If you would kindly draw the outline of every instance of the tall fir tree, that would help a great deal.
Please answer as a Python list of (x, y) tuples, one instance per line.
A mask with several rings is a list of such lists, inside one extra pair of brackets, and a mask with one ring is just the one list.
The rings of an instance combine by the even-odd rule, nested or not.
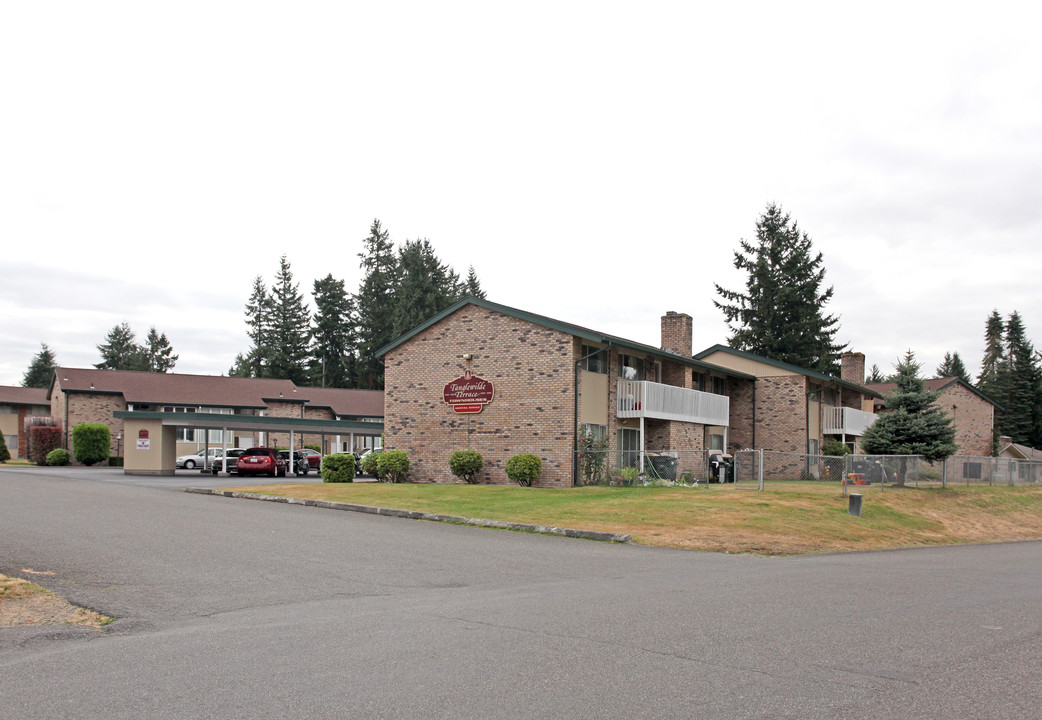
[(310, 326), (310, 314), (303, 296), (299, 290), (299, 284), (294, 283), (291, 266), (284, 254), (280, 259), (280, 266), (272, 287), (270, 298), (271, 324), (268, 348), (269, 354), (268, 377), (287, 379), (304, 386), (308, 381), (307, 361), (309, 356)]
[(486, 299), (486, 293), (482, 288), (476, 272), (472, 264), (468, 269), (468, 273), (464, 285), (464, 295), (481, 299)]
[[(881, 455), (920, 455), (930, 462), (945, 460), (956, 452), (955, 433), (951, 418), (937, 407), (936, 400), (939, 394), (927, 390), (920, 376), (921, 367), (911, 350), (896, 366), (895, 389), (884, 399), (885, 410), (864, 433), (861, 440), (861, 448), (866, 454)], [(907, 470), (907, 461), (902, 459), (897, 483), (903, 486)]]
[(957, 352), (953, 353), (946, 353), (942, 362), (936, 370), (936, 376), (940, 378), (949, 378), (953, 377), (961, 379), (968, 384), (972, 384), (969, 375), (961, 358)]
[(147, 370), (147, 362), (144, 351), (135, 341), (135, 335), (127, 322), (115, 326), (110, 330), (103, 343), (96, 346), (102, 357), (102, 361), (93, 366), (98, 369), (123, 370), (133, 370), (140, 371)]
[(363, 242), (363, 252), (359, 254), (363, 278), (355, 298), (358, 318), (358, 345), (359, 349), (358, 386), (370, 389), (384, 389), (384, 378), (382, 361), (375, 357), (375, 352), (395, 338), (395, 315), (397, 311), (394, 295), (397, 279), (397, 263), (393, 245), (387, 230), (383, 229), (379, 220), (375, 218), (370, 229), (370, 234)]
[(33, 358), (22, 380), (22, 386), (29, 388), (50, 388), (53, 381), (54, 370), (56, 366), (56, 359), (54, 353), (45, 343), (41, 343), (41, 349)]
[(865, 381), (865, 385), (883, 383), (887, 382), (887, 377), (883, 375), (877, 364), (873, 364), (870, 369)]
[(429, 240), (406, 241), (399, 249), (398, 254), (394, 302), (396, 308), (393, 337), (399, 336), (445, 309), (461, 297), (463, 292), (459, 277), (454, 271), (438, 259)]
[(839, 320), (836, 316), (824, 314), (824, 308), (833, 295), (833, 287), (824, 288), (825, 271), (822, 253), (813, 254), (811, 240), (781, 208), (771, 203), (756, 223), (756, 242), (740, 241), (741, 252), (734, 252), (734, 267), (747, 273), (745, 292), (727, 290), (716, 284), (716, 290), (722, 300), (713, 302), (723, 313), (732, 333), (729, 343), (732, 347), (805, 368), (835, 375), (839, 375), (839, 356), (846, 346), (835, 343)]
[(1020, 313), (1015, 311), (1010, 314), (1005, 327), (1004, 344), (1005, 356), (1000, 368), (999, 386), (1001, 393), (998, 400), (1003, 407), (997, 413), (996, 428), (999, 434), (1010, 436), (1014, 442), (1034, 446), (1039, 442), (1038, 432), (1042, 402), (1042, 376), (1034, 347), (1027, 337)]
[(246, 377), (268, 377), (268, 369), (270, 365), (271, 346), (273, 341), (273, 316), (272, 301), (262, 277), (258, 275), (254, 279), (251, 293), (244, 310), (246, 318), (247, 334), (252, 344), (245, 356), (240, 355), (236, 358), (236, 362), (229, 374), (233, 376)]
[(145, 369), (151, 372), (165, 373), (174, 368), (179, 356), (173, 354), (173, 349), (165, 333), (159, 334), (155, 326), (151, 326), (142, 349), (144, 355)]
[(998, 310), (993, 310), (986, 320), (985, 337), (985, 348), (980, 371), (977, 381), (977, 388), (986, 395), (997, 399), (1004, 392), (1001, 386), (1004, 379), (1004, 335), (1005, 327)]
[(351, 388), (356, 386), (357, 361), (355, 327), (356, 320), (353, 300), (346, 291), (344, 281), (335, 279), (329, 273), (324, 279), (314, 281), (313, 292), (315, 308), (311, 350), (311, 383), (323, 387)]

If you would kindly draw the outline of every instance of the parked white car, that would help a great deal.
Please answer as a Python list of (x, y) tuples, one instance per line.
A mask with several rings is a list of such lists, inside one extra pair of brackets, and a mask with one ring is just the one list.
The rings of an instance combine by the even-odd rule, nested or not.
[(176, 468), (191, 469), (198, 467), (206, 468), (212, 465), (215, 459), (220, 458), (223, 452), (223, 448), (209, 448), (209, 450), (201, 450), (193, 454), (181, 456), (176, 459)]

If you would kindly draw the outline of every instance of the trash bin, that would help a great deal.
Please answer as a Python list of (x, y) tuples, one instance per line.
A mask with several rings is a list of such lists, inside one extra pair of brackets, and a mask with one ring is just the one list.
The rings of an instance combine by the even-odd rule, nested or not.
[(673, 481), (677, 480), (677, 459), (670, 456), (662, 455), (657, 455), (648, 457), (655, 476), (664, 480)]
[(862, 495), (859, 493), (851, 493), (849, 496), (849, 512), (852, 516), (861, 517), (862, 513)]

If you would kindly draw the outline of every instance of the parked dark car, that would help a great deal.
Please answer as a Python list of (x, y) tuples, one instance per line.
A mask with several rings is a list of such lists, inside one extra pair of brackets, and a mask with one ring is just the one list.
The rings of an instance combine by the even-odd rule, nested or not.
[(311, 469), (316, 470), (320, 469), (321, 464), (322, 454), (312, 449), (304, 448), (300, 452), (304, 453), (307, 457), (308, 462)]
[[(296, 458), (296, 462), (292, 466), (292, 471), (299, 475), (307, 475), (311, 468), (308, 456), (303, 450), (293, 452)], [(286, 450), (281, 450), (277, 452), (288, 469), (290, 465), (289, 459), (290, 451)]]
[(240, 476), (248, 475), (265, 474), (274, 477), (285, 477), (287, 470), (286, 460), (282, 458), (276, 450), (270, 448), (258, 447), (248, 449), (238, 458), (237, 471)]
[(211, 468), (212, 475), (217, 475), (221, 472), (225, 472), (230, 474), (238, 472), (238, 459), (245, 451), (244, 449), (235, 448), (227, 450), (223, 456), (214, 459)]

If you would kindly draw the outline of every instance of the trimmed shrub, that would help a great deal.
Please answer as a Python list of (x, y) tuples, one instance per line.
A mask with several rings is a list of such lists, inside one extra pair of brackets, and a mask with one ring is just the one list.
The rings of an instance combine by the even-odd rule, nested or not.
[[(24, 450), (24, 458), (39, 465), (46, 465), (46, 454), (60, 445), (61, 423), (57, 418), (45, 416), (32, 416), (25, 419), (24, 424), (26, 443)], [(33, 429), (42, 427), (58, 429), (59, 442), (42, 448), (42, 452), (34, 447), (34, 442), (37, 435), (33, 433)], [(46, 442), (51, 442), (45, 436), (49, 436), (49, 433), (44, 435)]]
[(449, 459), (449, 468), (453, 475), (463, 480), (467, 483), (477, 483), (477, 475), (481, 470), (483, 466), (483, 457), (479, 452), (471, 450), (459, 450), (452, 453)]
[(374, 452), (376, 451), (368, 453), (362, 460), (361, 465), (361, 471), (366, 474), (371, 475), (379, 479), (380, 475), (378, 465), (378, 459), (382, 452)]
[(535, 455), (526, 453), (520, 453), (509, 458), (506, 464), (505, 469), (507, 475), (510, 480), (522, 486), (531, 486), (541, 473), (542, 465), (540, 458)]
[(89, 466), (107, 461), (109, 457), (110, 443), (110, 431), (107, 425), (82, 423), (72, 427), (72, 439), (73, 455), (77, 461), (84, 465)]
[(398, 450), (384, 451), (378, 455), (376, 460), (377, 468), (380, 478), (393, 483), (397, 483), (404, 482), (408, 474), (410, 467), (410, 462), (406, 452)]
[(56, 448), (48, 453), (46, 457), (46, 464), (49, 466), (66, 466), (70, 464), (70, 455), (68, 451), (63, 448)]
[(10, 452), (6, 444), (6, 442), (2, 433), (0, 433), (0, 463), (4, 463), (11, 459)]
[(28, 438), (29, 454), (26, 459), (39, 465), (46, 465), (48, 455), (51, 451), (60, 447), (62, 431), (60, 427), (34, 426), (29, 428)]
[(850, 448), (845, 444), (837, 440), (831, 439), (824, 442), (821, 448), (821, 455), (828, 456), (843, 456), (852, 452)]
[(355, 459), (352, 454), (330, 454), (323, 457), (320, 469), (320, 475), (323, 481), (327, 483), (353, 482), (355, 471)]

